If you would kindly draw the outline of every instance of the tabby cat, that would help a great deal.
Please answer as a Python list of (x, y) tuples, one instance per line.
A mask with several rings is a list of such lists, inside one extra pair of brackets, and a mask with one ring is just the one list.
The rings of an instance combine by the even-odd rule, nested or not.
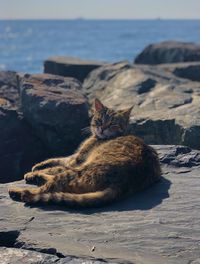
[(131, 108), (125, 110), (115, 111), (105, 106), (97, 99), (95, 99), (94, 106), (93, 115), (90, 128), (92, 135), (86, 140), (82, 144), (75, 154), (66, 158), (60, 158), (50, 159), (35, 165), (32, 169), (32, 172), (27, 173), (24, 177), (27, 183), (36, 184), (38, 188), (11, 188), (8, 193), (12, 199), (31, 204), (38, 203), (46, 203), (50, 202), (57, 203), (62, 203), (69, 207), (92, 207), (104, 205), (144, 189), (160, 179), (161, 171), (159, 162), (156, 151), (151, 147), (145, 144), (141, 139), (127, 133)]

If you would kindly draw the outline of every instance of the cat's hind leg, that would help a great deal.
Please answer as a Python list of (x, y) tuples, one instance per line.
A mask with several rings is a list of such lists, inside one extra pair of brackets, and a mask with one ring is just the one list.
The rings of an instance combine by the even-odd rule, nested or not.
[(117, 189), (108, 188), (104, 190), (100, 191), (79, 194), (75, 193), (69, 193), (60, 191), (58, 192), (48, 192), (38, 188), (34, 189), (35, 188), (24, 189), (20, 188), (10, 188), (9, 193), (10, 197), (14, 200), (20, 201), (29, 204), (33, 204), (40, 203), (45, 204), (50, 203), (59, 204), (63, 204), (68, 207), (76, 208), (83, 207), (97, 207), (105, 205), (110, 203), (111, 202), (118, 200), (120, 196), (119, 197), (120, 194)]
[(62, 186), (57, 186), (57, 184), (55, 184), (54, 180), (48, 180), (47, 183), (42, 186), (34, 188), (28, 188), (30, 187), (24, 188), (16, 187), (12, 187), (8, 190), (10, 198), (16, 201), (24, 202), (25, 203), (32, 204), (36, 203), (41, 202), (41, 196), (42, 198), (42, 202), (48, 202), (49, 198), (49, 193), (58, 191), (62, 190)]
[(37, 202), (37, 201), (41, 194), (44, 194), (44, 196), (49, 192), (57, 190), (57, 187), (54, 182), (51, 176), (50, 175), (48, 179), (48, 175), (42, 175), (40, 176), (47, 180), (46, 184), (43, 185), (39, 187), (22, 187), (24, 188), (18, 187), (12, 187), (8, 190), (10, 198), (16, 201), (25, 202), (25, 203), (29, 203), (32, 201), (33, 203)]
[(16, 201), (25, 202), (29, 202), (30, 198), (31, 197), (37, 195), (41, 192), (41, 189), (39, 188), (24, 188), (12, 187), (8, 190), (10, 198)]

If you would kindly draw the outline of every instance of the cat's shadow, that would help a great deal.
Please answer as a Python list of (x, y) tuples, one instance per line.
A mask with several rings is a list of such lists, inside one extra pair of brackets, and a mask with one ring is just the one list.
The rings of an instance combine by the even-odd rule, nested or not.
[(89, 214), (104, 212), (124, 211), (139, 210), (148, 210), (153, 208), (157, 206), (163, 202), (163, 200), (169, 197), (169, 193), (168, 192), (170, 188), (171, 182), (167, 179), (163, 177), (162, 176), (161, 180), (149, 188), (145, 190), (140, 193), (136, 194), (121, 201), (113, 203), (109, 205), (102, 207), (98, 208), (80, 209), (71, 209), (67, 208), (63, 205), (41, 205), (29, 206), (32, 207), (36, 207), (42, 209), (40, 210), (49, 211), (58, 210), (62, 211), (66, 211), (70, 213)]

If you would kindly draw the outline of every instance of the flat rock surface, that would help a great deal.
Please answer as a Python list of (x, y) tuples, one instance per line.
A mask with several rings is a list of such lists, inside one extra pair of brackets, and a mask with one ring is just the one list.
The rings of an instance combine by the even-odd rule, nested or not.
[(101, 62), (86, 60), (82, 60), (78, 58), (70, 57), (64, 57), (54, 56), (56, 57), (51, 57), (44, 61), (44, 73), (48, 73), (58, 75), (69, 77), (73, 77), (77, 79), (81, 82), (82, 82), (91, 71), (103, 65), (105, 63)]
[[(161, 181), (145, 191), (118, 203), (103, 208), (78, 211), (56, 206), (36, 207), (32, 207), (24, 206), (24, 204), (12, 201), (8, 196), (7, 189), (11, 184), (0, 184), (0, 235), (7, 237), (11, 247), (20, 247), (31, 250), (59, 256), (75, 256), (81, 258), (86, 257), (86, 261), (89, 257), (100, 258), (111, 262), (147, 264), (173, 263), (178, 264), (198, 263), (200, 256), (200, 198), (199, 193), (200, 177), (199, 173), (200, 167), (200, 152), (181, 146), (155, 146), (158, 152), (162, 163), (163, 177)], [(19, 186), (24, 182), (18, 182)], [(83, 262), (88, 264), (94, 262)]]
[(200, 83), (177, 77), (173, 74), (174, 68), (161, 66), (135, 65), (132, 66), (124, 62), (117, 63), (103, 66), (93, 71), (88, 77), (83, 84), (84, 90), (91, 104), (96, 96), (106, 105), (115, 109), (124, 109), (134, 105), (131, 115), (131, 131), (135, 134), (143, 138), (147, 143), (154, 144), (181, 144), (200, 149), (200, 143), (199, 139), (200, 135)]

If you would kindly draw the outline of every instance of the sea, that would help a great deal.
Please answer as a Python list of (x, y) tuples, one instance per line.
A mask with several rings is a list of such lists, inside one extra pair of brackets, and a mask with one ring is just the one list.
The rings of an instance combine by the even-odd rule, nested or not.
[(43, 64), (44, 60), (51, 56), (68, 56), (77, 57), (83, 59), (95, 60), (107, 62), (115, 62), (125, 60), (132, 62), (138, 53), (140, 53), (146, 46), (150, 44), (167, 40), (173, 40), (189, 42), (200, 44), (200, 20), (167, 20), (163, 19), (147, 20), (95, 20), (76, 19), (72, 20), (0, 20), (0, 70), (10, 70), (33, 73), (38, 73), (43, 71)]

